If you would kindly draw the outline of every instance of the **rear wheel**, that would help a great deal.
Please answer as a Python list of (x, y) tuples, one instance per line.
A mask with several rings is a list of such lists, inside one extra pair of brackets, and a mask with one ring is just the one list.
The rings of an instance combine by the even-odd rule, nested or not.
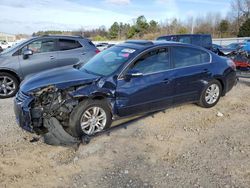
[(69, 132), (72, 136), (77, 137), (81, 137), (82, 135), (86, 135), (90, 136), (102, 131), (110, 127), (112, 120), (110, 109), (108, 106), (107, 102), (104, 100), (85, 100), (75, 107), (70, 116), (69, 127)]
[(201, 95), (200, 102), (199, 100), (199, 105), (206, 108), (210, 108), (216, 105), (218, 102), (221, 96), (222, 91), (222, 87), (219, 81), (215, 80), (213, 81), (211, 81), (204, 89)]
[(2, 72), (0, 72), (0, 99), (14, 97), (17, 92), (19, 88), (19, 83), (16, 77), (8, 73)]

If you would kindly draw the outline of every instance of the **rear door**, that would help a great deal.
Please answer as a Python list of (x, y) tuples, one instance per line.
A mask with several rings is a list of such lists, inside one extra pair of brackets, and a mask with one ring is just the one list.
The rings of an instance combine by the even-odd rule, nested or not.
[(205, 82), (209, 80), (212, 76), (210, 71), (211, 67), (211, 58), (209, 53), (200, 49), (189, 47), (176, 46), (171, 49), (172, 60), (174, 67), (174, 71), (175, 92), (174, 103), (176, 104), (191, 101), (197, 101), (204, 86)]
[[(22, 48), (19, 57), (20, 66), (24, 76), (46, 70), (54, 68), (58, 67), (57, 66), (56, 61), (57, 57), (56, 46), (56, 40), (52, 39), (40, 39), (33, 41), (28, 44)], [(28, 57), (28, 59), (24, 59), (22, 55), (25, 49), (29, 49), (32, 50), (33, 54)]]
[(73, 65), (79, 63), (83, 63), (87, 61), (89, 59), (88, 52), (87, 48), (77, 40), (71, 39), (58, 39), (58, 41), (57, 45), (59, 50), (58, 53), (58, 59), (57, 63), (59, 67), (64, 66)]
[(132, 70), (142, 73), (143, 75), (139, 77), (134, 77), (129, 80), (123, 79), (118, 79), (117, 83), (116, 98), (117, 99), (116, 104), (120, 116), (126, 116), (139, 113), (143, 113), (157, 110), (162, 109), (172, 104), (172, 98), (174, 93), (173, 89), (174, 85), (172, 81), (171, 63), (169, 57), (169, 48), (159, 48), (146, 53), (133, 63), (127, 71)]

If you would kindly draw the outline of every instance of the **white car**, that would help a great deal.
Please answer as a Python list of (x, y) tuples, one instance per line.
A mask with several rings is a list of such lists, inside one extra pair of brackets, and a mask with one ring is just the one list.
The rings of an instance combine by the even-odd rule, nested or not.
[(9, 43), (5, 41), (1, 41), (0, 43), (0, 47), (1, 46), (3, 50), (11, 47), (11, 43), (10, 45)]

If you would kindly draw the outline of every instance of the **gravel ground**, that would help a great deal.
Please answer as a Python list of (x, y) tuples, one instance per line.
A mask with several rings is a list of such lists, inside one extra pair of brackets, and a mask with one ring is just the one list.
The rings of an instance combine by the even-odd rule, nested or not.
[(104, 134), (95, 138), (87, 145), (81, 145), (78, 149), (72, 148), (49, 146), (40, 141), (32, 143), (30, 141), (34, 135), (24, 132), (16, 125), (12, 107), (12, 99), (0, 100), (0, 110), (1, 114), (0, 125), (0, 187), (99, 187), (221, 187), (225, 188), (236, 187), (250, 187), (250, 86), (250, 80), (241, 80), (237, 86), (212, 109), (204, 109), (192, 104), (185, 105), (167, 110), (138, 120), (132, 123), (125, 129), (118, 129), (109, 135)]

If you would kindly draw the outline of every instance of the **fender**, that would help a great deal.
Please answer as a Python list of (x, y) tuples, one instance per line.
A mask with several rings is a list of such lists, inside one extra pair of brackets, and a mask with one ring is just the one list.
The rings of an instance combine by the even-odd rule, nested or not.
[(69, 93), (69, 94), (71, 97), (79, 100), (84, 98), (87, 99), (106, 99), (107, 101), (113, 116), (117, 114), (117, 111), (115, 105), (115, 90), (111, 90), (107, 88), (98, 87), (96, 84), (90, 84), (92, 85), (88, 85), (80, 87), (74, 91)]

